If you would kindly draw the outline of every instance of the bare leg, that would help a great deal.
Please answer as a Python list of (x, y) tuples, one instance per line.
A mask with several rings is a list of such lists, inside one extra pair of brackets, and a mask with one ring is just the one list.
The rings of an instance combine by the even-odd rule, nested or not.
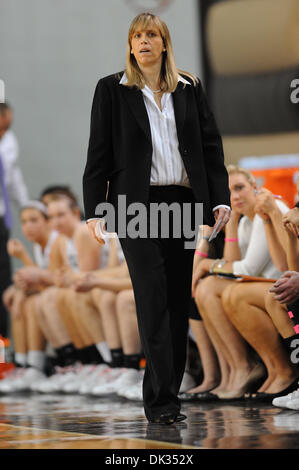
[(293, 327), (294, 325), (293, 321), (289, 317), (287, 307), (286, 305), (281, 305), (278, 301), (274, 299), (274, 294), (267, 292), (265, 296), (265, 307), (267, 312), (271, 318), (273, 323), (283, 338), (287, 338), (294, 335), (294, 331)]
[(19, 308), (19, 313), (15, 312), (12, 314), (14, 302), (16, 297), (23, 293), (17, 289), (16, 289), (14, 285), (11, 285), (4, 291), (3, 296), (3, 302), (7, 309), (11, 314), (11, 325), (14, 348), (15, 354), (27, 354), (26, 326), (23, 308)]
[[(80, 331), (86, 345), (96, 344), (100, 342), (104, 341), (104, 336), (100, 313), (98, 307), (94, 304), (92, 291), (84, 293), (79, 293), (71, 289), (63, 289), (64, 293), (64, 302), (68, 307), (71, 310), (74, 321), (77, 327)], [(101, 292), (99, 288), (99, 296)]]
[(37, 319), (36, 311), (37, 307), (36, 299), (37, 295), (32, 295), (25, 300), (24, 305), (24, 313), (26, 324), (27, 339), (28, 345), (28, 350), (33, 351), (44, 351), (46, 345), (46, 341), (41, 329), (40, 328)]
[(220, 334), (214, 327), (204, 309), (205, 308), (198, 303), (197, 304), (200, 309), (201, 315), (203, 319), (206, 330), (210, 338), (216, 353), (218, 359), (220, 370), (220, 384), (213, 389), (213, 393), (217, 393), (217, 392), (229, 389), (229, 385), (231, 380), (231, 370), (228, 362), (225, 357), (223, 353), (223, 346)]
[(42, 309), (42, 301), (41, 294), (35, 296), (35, 311), (34, 311), (37, 322), (43, 334), (46, 339), (54, 348), (58, 348), (60, 346), (57, 342), (56, 338), (56, 334), (53, 333), (47, 323), (46, 318)]
[(228, 390), (238, 390), (254, 367), (255, 363), (252, 358), (248, 345), (235, 327), (228, 318), (224, 310), (222, 303), (222, 294), (224, 289), (232, 282), (224, 279), (213, 277), (208, 277), (200, 282), (196, 292), (196, 301), (199, 300), (199, 309), (205, 322), (209, 320), (218, 334), (218, 343), (229, 365), (232, 374), (228, 386)]
[(76, 348), (81, 349), (93, 343), (86, 329), (82, 326), (82, 322), (78, 319), (77, 310), (77, 306), (74, 304), (72, 296), (72, 290), (67, 288), (60, 288), (57, 291), (55, 301), (56, 301), (57, 309), (72, 341)]
[(196, 341), (197, 346), (199, 351), (203, 369), (204, 375), (204, 381), (198, 386), (188, 391), (191, 393), (195, 393), (204, 392), (215, 388), (220, 382), (220, 372), (219, 365), (216, 353), (212, 343), (207, 332), (203, 321), (201, 321), (190, 319), (189, 322)]
[(134, 297), (134, 293), (132, 289), (128, 290), (124, 290), (117, 294), (116, 303), (116, 307), (117, 317), (119, 325), (119, 329), (123, 351), (125, 355), (135, 354), (139, 354), (141, 350), (141, 346), (138, 328), (137, 319), (136, 306)]
[(226, 300), (225, 308), (230, 319), (238, 329), (242, 335), (261, 357), (268, 371), (268, 378), (260, 388), (259, 391), (270, 393), (278, 393), (292, 383), (295, 379), (297, 374), (291, 364), (287, 354), (282, 346), (278, 333), (272, 321), (265, 311), (265, 296), (271, 286), (267, 283), (250, 283), (237, 284), (231, 289), (230, 298)]
[(57, 307), (57, 293), (59, 288), (54, 287), (50, 287), (42, 292), (38, 297), (38, 302), (37, 315), (40, 327), (46, 337), (55, 349), (63, 346), (72, 342), (72, 339), (65, 324), (60, 315), (60, 313)]
[(119, 327), (118, 320), (116, 312), (116, 293), (109, 291), (101, 291), (101, 293), (95, 292), (93, 294), (93, 298), (97, 305), (99, 305), (99, 308), (101, 316), (103, 329), (105, 337), (110, 349), (118, 349), (122, 347), (121, 343), (121, 339)]

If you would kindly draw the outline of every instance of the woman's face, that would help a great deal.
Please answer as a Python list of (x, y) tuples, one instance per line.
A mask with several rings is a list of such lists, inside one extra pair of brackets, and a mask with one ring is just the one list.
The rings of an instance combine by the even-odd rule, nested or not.
[(140, 30), (137, 28), (134, 32), (131, 39), (131, 49), (137, 62), (141, 66), (150, 66), (158, 61), (162, 61), (162, 55), (164, 47), (163, 40), (161, 36), (158, 28), (152, 23), (144, 30)]
[(58, 232), (67, 236), (72, 236), (73, 231), (80, 218), (79, 214), (79, 210), (72, 210), (68, 201), (61, 199), (63, 200), (53, 200), (49, 202), (47, 207), (48, 211), (49, 221), (52, 229), (59, 231)]
[(48, 229), (48, 222), (39, 210), (33, 208), (24, 209), (21, 213), (21, 225), (24, 236), (32, 243), (36, 242), (42, 238), (45, 234)]
[(254, 193), (255, 188), (247, 179), (242, 173), (234, 173), (229, 175), (229, 187), (231, 194), (231, 201), (232, 209), (241, 214), (251, 213), (254, 207), (256, 200), (255, 191)]

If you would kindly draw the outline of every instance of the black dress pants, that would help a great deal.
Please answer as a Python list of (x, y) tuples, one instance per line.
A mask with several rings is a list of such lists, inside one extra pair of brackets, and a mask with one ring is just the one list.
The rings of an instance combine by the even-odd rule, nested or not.
[(6, 309), (2, 301), (2, 295), (4, 291), (11, 283), (11, 270), (10, 259), (6, 247), (9, 236), (9, 233), (5, 225), (3, 217), (0, 217), (0, 334), (6, 337), (8, 333), (8, 314)]
[[(158, 238), (150, 238), (148, 230), (146, 238), (119, 238), (126, 259), (133, 286), (141, 342), (146, 361), (146, 366), (143, 384), (143, 394), (145, 414), (149, 420), (156, 418), (162, 413), (169, 412), (178, 413), (180, 409), (180, 403), (177, 397), (185, 369), (188, 326), (188, 317), (190, 305), (194, 248), (186, 248), (183, 243), (187, 240), (182, 230), (179, 238), (174, 238), (172, 230), (172, 217), (170, 217), (170, 236), (163, 239), (160, 232)], [(178, 202), (181, 208), (183, 202), (191, 203), (192, 213), (192, 230), (194, 230), (194, 218), (195, 202), (192, 190), (183, 186), (171, 185), (169, 186), (150, 186), (149, 202), (167, 203)], [(197, 234), (193, 237), (196, 241)]]

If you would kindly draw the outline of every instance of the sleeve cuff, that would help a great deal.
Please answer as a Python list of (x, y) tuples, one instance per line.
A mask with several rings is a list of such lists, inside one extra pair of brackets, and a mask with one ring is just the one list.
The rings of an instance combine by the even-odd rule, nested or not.
[(106, 219), (102, 218), (95, 217), (93, 218), (86, 219), (86, 223), (87, 222), (94, 220), (99, 220), (103, 221)]
[(219, 206), (215, 206), (213, 209), (213, 211), (214, 211), (222, 207), (229, 209), (231, 212), (231, 207), (227, 205), (217, 205)]

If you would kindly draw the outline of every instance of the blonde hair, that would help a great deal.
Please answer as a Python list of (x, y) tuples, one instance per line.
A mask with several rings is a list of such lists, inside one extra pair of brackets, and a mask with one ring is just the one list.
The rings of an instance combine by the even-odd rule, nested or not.
[(164, 48), (167, 50), (163, 52), (163, 56), (161, 69), (160, 84), (161, 89), (165, 92), (174, 92), (177, 86), (179, 73), (183, 74), (192, 79), (194, 85), (198, 82), (198, 78), (194, 75), (188, 72), (181, 70), (176, 67), (170, 34), (166, 23), (158, 16), (145, 11), (136, 16), (131, 23), (128, 34), (128, 37), (126, 53), (126, 65), (125, 72), (127, 77), (127, 81), (124, 85), (130, 87), (135, 86), (140, 89), (144, 88), (145, 83), (143, 75), (133, 54), (131, 54), (131, 42), (134, 32), (139, 28), (142, 30), (146, 29), (152, 22), (158, 29), (163, 40)]
[(229, 175), (232, 174), (240, 174), (244, 175), (248, 182), (253, 186), (257, 185), (256, 184), (256, 181), (254, 176), (247, 169), (240, 167), (236, 165), (231, 164), (227, 166), (227, 171)]

